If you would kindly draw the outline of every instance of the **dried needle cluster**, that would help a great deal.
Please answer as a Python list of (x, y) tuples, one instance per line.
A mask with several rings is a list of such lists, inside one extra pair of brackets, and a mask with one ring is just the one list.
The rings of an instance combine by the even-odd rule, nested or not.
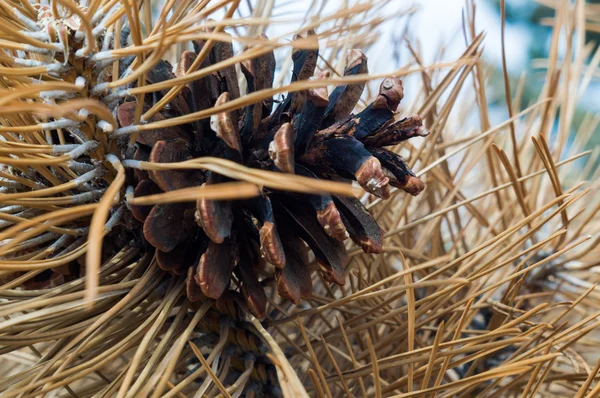
[[(377, 93), (368, 91), (367, 59), (363, 52), (380, 23), (396, 23), (402, 14), (395, 1), (356, 2), (325, 16), (314, 2), (301, 30), (269, 39), (262, 33), (280, 9), (276, 1), (249, 2), (250, 9), (239, 0), (168, 1), (159, 7), (152, 1), (44, 1), (0, 0), (0, 83), (0, 282), (0, 365), (10, 373), (0, 377), (1, 396), (151, 397), (198, 396), (446, 397), (547, 396), (595, 397), (600, 393), (598, 351), (597, 235), (599, 203), (593, 199), (598, 187), (592, 169), (599, 153), (582, 152), (600, 120), (586, 117), (574, 140), (569, 140), (576, 103), (597, 72), (600, 55), (581, 38), (587, 26), (598, 27), (597, 11), (583, 2), (557, 2), (547, 79), (538, 101), (519, 113), (521, 86), (512, 88), (505, 71), (507, 121), (491, 126), (482, 58), (484, 37), (475, 27), (475, 6), (468, 1), (464, 36), (470, 40), (462, 57), (454, 62), (426, 67), (408, 38), (409, 65), (382, 77)], [(422, 83), (407, 102), (399, 76)], [(567, 58), (557, 56), (561, 37), (576, 38), (568, 41)], [(291, 83), (277, 83), (291, 69)], [(400, 120), (397, 114), (418, 115)]]

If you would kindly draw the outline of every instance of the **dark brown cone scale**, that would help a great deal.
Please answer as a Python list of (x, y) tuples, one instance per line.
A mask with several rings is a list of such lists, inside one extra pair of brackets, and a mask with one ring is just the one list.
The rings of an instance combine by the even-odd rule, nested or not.
[[(148, 172), (150, 177), (163, 191), (169, 191), (196, 186), (200, 181), (199, 173), (192, 170), (153, 170)], [(186, 140), (178, 138), (170, 141), (158, 141), (154, 146), (150, 154), (149, 161), (156, 163), (171, 163), (189, 160), (192, 156), (190, 145)]]
[(402, 99), (404, 95), (402, 81), (398, 78), (394, 78), (390, 77), (385, 79), (381, 84), (380, 93), (377, 97), (374, 103), (374, 108), (386, 108), (394, 111)]
[(417, 136), (424, 137), (428, 135), (422, 124), (422, 118), (418, 115), (413, 115), (412, 117), (406, 118), (389, 125), (386, 129), (364, 138), (363, 142), (366, 146), (378, 148), (395, 145), (401, 142)]
[[(231, 99), (239, 98), (240, 94), (238, 80), (236, 70), (234, 65), (231, 65), (220, 70), (219, 73), (222, 77), (221, 81), (224, 81)], [(225, 61), (234, 56), (232, 42), (216, 41), (214, 45), (212, 53), (213, 53), (215, 63)], [(227, 33), (221, 33), (227, 35)]]
[(383, 249), (383, 235), (380, 227), (359, 200), (355, 198), (346, 198), (341, 197), (335, 198), (335, 202), (345, 225), (350, 236), (355, 243), (360, 246), (365, 253), (381, 253)]
[(285, 236), (286, 266), (281, 270), (276, 270), (277, 289), (280, 295), (286, 298), (295, 304), (299, 304), (301, 299), (307, 299), (311, 297), (312, 287), (312, 282), (309, 267), (309, 262), (307, 254), (307, 249), (300, 239), (292, 236)]
[(384, 174), (379, 161), (375, 157), (371, 157), (356, 171), (355, 175), (356, 179), (361, 186), (366, 187), (366, 190), (373, 193), (377, 196), (383, 199), (388, 199), (390, 194), (388, 186), (389, 180)]
[[(150, 156), (151, 148), (141, 145), (135, 151), (133, 159), (140, 161), (148, 161)], [(136, 177), (139, 181), (146, 180), (150, 178), (148, 172), (143, 170), (138, 169), (134, 169), (134, 173)]]
[[(311, 49), (294, 49), (292, 56), (292, 60), (299, 66), (298, 70), (294, 70), (292, 78), (293, 81), (300, 80), (307, 80), (313, 76), (316, 67), (319, 50)], [(316, 41), (315, 31), (311, 29), (307, 31), (306, 39), (314, 38)], [(295, 40), (303, 39), (304, 37), (295, 34), (294, 39)]]
[[(179, 127), (169, 127), (167, 128), (162, 128), (153, 130), (145, 131), (138, 133), (136, 140), (139, 143), (151, 147), (155, 145), (159, 141), (166, 141), (184, 137), (185, 135), (184, 131)], [(124, 127), (132, 125), (134, 121), (136, 102), (127, 102), (118, 107), (117, 115), (120, 126)], [(149, 122), (155, 122), (165, 120), (165, 117), (160, 113), (158, 113), (150, 119)]]
[[(156, 258), (161, 268), (175, 275), (186, 275), (186, 293), (191, 302), (211, 298), (219, 301), (233, 290), (246, 301), (247, 309), (259, 318), (268, 312), (265, 288), (274, 277), (278, 294), (296, 304), (311, 297), (312, 285), (311, 269), (318, 269), (326, 281), (340, 285), (345, 284), (346, 246), (343, 242), (349, 237), (367, 253), (380, 253), (383, 249), (383, 232), (358, 199), (321, 195), (294, 194), (265, 188), (259, 198), (223, 201), (200, 199), (195, 203), (132, 206), (132, 214), (142, 223), (145, 239), (157, 249)], [(418, 115), (396, 121), (396, 110), (404, 95), (401, 79), (391, 77), (383, 81), (374, 100), (359, 112), (352, 114), (362, 94), (365, 83), (341, 85), (329, 93), (325, 87), (290, 93), (282, 100), (266, 100), (235, 111), (220, 112), (209, 118), (179, 126), (140, 132), (137, 136), (137, 151), (130, 151), (136, 160), (168, 164), (206, 156), (227, 159), (248, 167), (326, 180), (357, 181), (367, 192), (384, 199), (388, 199), (391, 185), (417, 196), (425, 186), (397, 154), (386, 148), (416, 136), (425, 136), (426, 132)], [(214, 106), (223, 107), (240, 96), (240, 92), (251, 93), (272, 88), (276, 66), (274, 55), (271, 51), (238, 65), (246, 80), (246, 87), (242, 87), (235, 66), (231, 65), (186, 85), (180, 94), (167, 106), (153, 116), (151, 122), (208, 109)], [(135, 171), (135, 197), (230, 181), (227, 177), (212, 171), (171, 170)], [(319, 52), (298, 47), (293, 54), (292, 80), (322, 79), (330, 76), (326, 70), (313, 77)], [(361, 50), (350, 50), (344, 76), (368, 74), (367, 59)], [(232, 43), (217, 42), (200, 67), (207, 67), (233, 57)], [(117, 117), (121, 128), (134, 124), (136, 102), (124, 102), (117, 108)], [(193, 63), (205, 42), (196, 42), (195, 52), (185, 50), (176, 68), (176, 75), (183, 76)], [(160, 63), (146, 75), (149, 82), (166, 81), (174, 76), (167, 63)], [(145, 97), (144, 111), (167, 92), (157, 92)], [(315, 262), (309, 263), (309, 249), (314, 254)], [(310, 35), (306, 39), (297, 36), (296, 40), (318, 40)]]
[(170, 252), (164, 252), (160, 250), (157, 250), (156, 255), (157, 262), (160, 268), (166, 271), (172, 271), (175, 275), (180, 275), (187, 272), (187, 269), (195, 265), (197, 261), (198, 246), (199, 242), (192, 240), (180, 244)]
[[(218, 244), (222, 243), (226, 238), (230, 236), (233, 222), (233, 215), (230, 202), (219, 201), (215, 201), (202, 198), (197, 203), (197, 209), (195, 214), (195, 218), (198, 225), (202, 227), (204, 231), (211, 241)], [(202, 186), (207, 186), (205, 182)]]
[(231, 274), (238, 261), (238, 254), (235, 250), (230, 238), (221, 244), (210, 242), (206, 251), (201, 257), (198, 266), (196, 278), (197, 283), (199, 284), (203, 294), (210, 298), (219, 298), (225, 291), (229, 285)]
[[(295, 232), (299, 236), (307, 243), (315, 255), (318, 264), (324, 277), (328, 282), (343, 285), (345, 284), (345, 276), (343, 266), (345, 259), (346, 251), (344, 245), (340, 242), (328, 236), (323, 230), (316, 219), (316, 215), (312, 216), (305, 206), (298, 205), (293, 207), (285, 207), (284, 210), (287, 214), (287, 221), (296, 225)], [(289, 209), (294, 208), (294, 210)]]
[(340, 215), (334, 203), (332, 201), (325, 209), (317, 211), (317, 218), (319, 222), (323, 227), (324, 231), (330, 236), (339, 241), (345, 241), (349, 236)]
[(294, 146), (293, 142), (294, 136), (293, 126), (289, 123), (284, 123), (278, 130), (273, 139), (269, 145), (269, 156), (279, 170), (283, 172), (293, 174), (294, 172), (295, 161), (294, 156)]
[[(139, 197), (148, 196), (153, 194), (157, 194), (162, 192), (160, 188), (151, 180), (142, 180), (136, 187), (134, 191), (134, 197)], [(134, 217), (140, 222), (144, 222), (152, 209), (152, 205), (131, 205), (131, 211)]]
[(180, 244), (187, 240), (194, 229), (194, 222), (190, 213), (194, 209), (187, 204), (162, 204), (160, 205), (155, 205), (150, 212), (144, 222), (143, 232), (145, 237), (148, 242), (161, 251), (167, 252), (171, 251)]
[[(364, 89), (365, 83), (336, 87), (330, 96), (332, 104), (327, 108), (325, 116), (325, 121), (335, 121), (343, 119), (349, 116), (360, 98)], [(363, 74), (368, 73), (367, 58), (361, 50), (354, 49), (349, 51), (346, 58), (347, 64), (344, 72), (344, 76)]]
[(271, 222), (265, 222), (259, 231), (261, 251), (262, 254), (268, 262), (279, 268), (284, 268), (286, 258), (280, 238), (277, 232), (275, 224)]
[(204, 296), (200, 287), (195, 278), (197, 270), (197, 266), (195, 265), (187, 269), (186, 288), (186, 295), (190, 301), (195, 302), (200, 301), (207, 296)]
[[(217, 136), (227, 144), (231, 148), (236, 150), (241, 153), (242, 152), (242, 148), (237, 121), (233, 119), (233, 115), (227, 112), (220, 112), (216, 117), (216, 130)], [(230, 98), (229, 93), (225, 92), (220, 95), (215, 104), (216, 107), (224, 104), (229, 101)]]
[(238, 273), (241, 283), (241, 290), (250, 311), (256, 316), (260, 318), (264, 318), (266, 309), (267, 299), (263, 288), (254, 272), (252, 265), (245, 263), (241, 263), (238, 268), (239, 272)]
[(399, 155), (382, 148), (372, 149), (371, 151), (376, 158), (381, 162), (384, 168), (384, 172), (390, 177), (390, 185), (402, 189), (406, 192), (416, 197), (425, 188), (424, 184), (410, 169), (404, 160)]
[(425, 188), (425, 184), (418, 178), (414, 176), (408, 176), (406, 182), (401, 188), (406, 192), (412, 195), (412, 196), (416, 196), (421, 193), (424, 189)]

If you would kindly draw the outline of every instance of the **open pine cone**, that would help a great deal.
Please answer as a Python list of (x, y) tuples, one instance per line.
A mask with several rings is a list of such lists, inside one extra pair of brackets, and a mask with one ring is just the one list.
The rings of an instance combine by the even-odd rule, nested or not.
[[(227, 201), (200, 200), (195, 204), (160, 204), (153, 206), (132, 206), (133, 215), (142, 223), (144, 237), (156, 250), (159, 267), (175, 274), (187, 274), (187, 294), (190, 300), (198, 302), (203, 296), (217, 299), (229, 288), (232, 272), (236, 277), (249, 308), (257, 317), (265, 316), (266, 296), (260, 281), (265, 273), (272, 274), (264, 260), (273, 266), (278, 293), (295, 303), (310, 296), (312, 289), (308, 255), (305, 244), (313, 251), (325, 281), (344, 285), (345, 240), (349, 237), (367, 253), (377, 253), (382, 251), (382, 231), (358, 199), (326, 195), (305, 195), (265, 190), (262, 196), (249, 200)], [(403, 96), (402, 82), (396, 78), (386, 78), (375, 100), (358, 114), (351, 114), (363, 91), (364, 84), (339, 86), (328, 96), (325, 87), (290, 94), (273, 108), (273, 100), (250, 105), (241, 111), (224, 112), (209, 120), (202, 120), (180, 126), (141, 132), (136, 137), (135, 150), (124, 148), (125, 158), (158, 163), (179, 162), (203, 156), (223, 158), (251, 167), (337, 181), (355, 180), (367, 191), (384, 199), (389, 198), (389, 185), (400, 188), (413, 195), (419, 194), (424, 186), (400, 156), (384, 148), (425, 133), (419, 115), (395, 121), (394, 113)], [(223, 104), (240, 96), (239, 80), (234, 65), (189, 84), (165, 107), (149, 121), (163, 120)], [(185, 188), (225, 182), (227, 178), (215, 173), (196, 170), (160, 170), (147, 172), (135, 170), (135, 197)], [(275, 56), (270, 52), (244, 63), (241, 68), (247, 84), (247, 93), (272, 87), (275, 71)], [(293, 52), (293, 80), (313, 79), (319, 50), (301, 50)], [(346, 76), (367, 73), (367, 57), (359, 50), (351, 50), (347, 57)], [(218, 42), (211, 50), (202, 67), (233, 57), (231, 43)], [(136, 106), (135, 98), (123, 100), (118, 107), (118, 120), (122, 128), (133, 124)], [(147, 75), (147, 83), (152, 84), (174, 78), (171, 65), (161, 60)], [(184, 51), (174, 74), (187, 71), (206, 43), (195, 42), (195, 51)], [(156, 92), (143, 98), (147, 109), (160, 100), (166, 92)], [(327, 77), (329, 73), (321, 73), (316, 79)]]

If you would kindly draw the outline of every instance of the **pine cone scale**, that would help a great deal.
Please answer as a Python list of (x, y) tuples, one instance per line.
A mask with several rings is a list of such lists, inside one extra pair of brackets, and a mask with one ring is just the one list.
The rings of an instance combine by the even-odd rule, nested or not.
[[(261, 279), (271, 274), (281, 295), (296, 303), (310, 296), (311, 281), (308, 260), (298, 253), (302, 250), (285, 240), (301, 238), (315, 255), (319, 270), (327, 281), (341, 285), (345, 283), (344, 267), (346, 252), (343, 242), (349, 237), (367, 253), (382, 252), (382, 233), (376, 222), (356, 199), (333, 198), (329, 195), (303, 195), (267, 191), (261, 197), (244, 201), (219, 201), (199, 199), (195, 208), (167, 205), (136, 209), (137, 218), (144, 221), (144, 234), (149, 243), (158, 249), (159, 266), (173, 273), (182, 273), (182, 268), (189, 267), (186, 290), (194, 300), (204, 296), (217, 299), (230, 288), (232, 275), (237, 275), (240, 288), (250, 310), (257, 316), (264, 316), (266, 304)], [(338, 87), (329, 96), (325, 88), (289, 93), (273, 112), (271, 100), (248, 105), (242, 111), (220, 112), (212, 118), (169, 129), (160, 129), (139, 134), (137, 141), (139, 147), (133, 156), (155, 163), (180, 162), (200, 156), (222, 157), (252, 167), (298, 174), (320, 179), (355, 180), (367, 191), (382, 198), (388, 198), (390, 185), (401, 187), (413, 195), (421, 191), (423, 186), (400, 157), (382, 148), (383, 144), (419, 135), (419, 118), (395, 122), (394, 113), (404, 93), (400, 79), (391, 78), (383, 80), (376, 100), (357, 115), (351, 114), (364, 88), (364, 84), (351, 84)], [(176, 97), (187, 106), (177, 105), (156, 114), (153, 119), (161, 120), (186, 111), (198, 111), (225, 104), (240, 94), (234, 67), (228, 67), (186, 85), (187, 90)], [(229, 179), (212, 172), (157, 170), (147, 174), (156, 185), (150, 184), (142, 172), (138, 174), (135, 196), (223, 182)], [(268, 51), (239, 65), (247, 81), (247, 93), (272, 87), (275, 67), (273, 52)], [(300, 49), (293, 52), (293, 80), (312, 79), (319, 50)], [(350, 50), (347, 59), (346, 76), (367, 73), (367, 58), (360, 50)], [(233, 54), (230, 43), (216, 44), (201, 65), (207, 66), (230, 58)], [(121, 127), (133, 123), (136, 102), (125, 102), (119, 106), (118, 114)], [(176, 74), (183, 75), (195, 61), (197, 53), (185, 51), (176, 67)], [(156, 82), (169, 77), (163, 63), (147, 79)], [(209, 239), (208, 248), (194, 248), (193, 242), (200, 233)], [(320, 72), (316, 79), (329, 78), (329, 72)], [(156, 103), (162, 94), (158, 92), (148, 103)], [(260, 264), (265, 261), (273, 266), (270, 271)], [(196, 43), (199, 52), (204, 43)], [(177, 249), (177, 255), (167, 256)]]

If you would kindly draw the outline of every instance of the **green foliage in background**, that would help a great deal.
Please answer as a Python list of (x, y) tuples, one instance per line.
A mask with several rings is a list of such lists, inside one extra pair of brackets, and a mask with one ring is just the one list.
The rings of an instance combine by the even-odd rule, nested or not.
[[(506, 31), (517, 28), (525, 29), (533, 40), (525, 41), (527, 48), (518, 51), (526, 51), (528, 58), (527, 66), (524, 71), (527, 75), (520, 108), (523, 109), (537, 100), (544, 83), (545, 75), (545, 70), (533, 69), (531, 64), (534, 59), (547, 59), (551, 43), (552, 27), (544, 24), (544, 20), (552, 19), (555, 15), (555, 10), (533, 1), (506, 0)], [(575, 113), (573, 129), (578, 129), (586, 116), (590, 114), (598, 115), (600, 111), (600, 105), (595, 99), (600, 93), (600, 86), (592, 84)], [(504, 91), (501, 65), (495, 65), (493, 89), (494, 97), (490, 99), (492, 104), (504, 105)], [(592, 56), (600, 44), (600, 32), (587, 31), (585, 38), (586, 43), (595, 42)], [(514, 95), (521, 74), (511, 73), (511, 82), (512, 94)], [(600, 128), (595, 128), (592, 141), (593, 146), (600, 145)], [(500, 0), (489, 0), (497, 11), (499, 21), (501, 4)], [(600, 4), (600, 0), (587, 0), (588, 4)], [(512, 52), (507, 48), (507, 55)]]

